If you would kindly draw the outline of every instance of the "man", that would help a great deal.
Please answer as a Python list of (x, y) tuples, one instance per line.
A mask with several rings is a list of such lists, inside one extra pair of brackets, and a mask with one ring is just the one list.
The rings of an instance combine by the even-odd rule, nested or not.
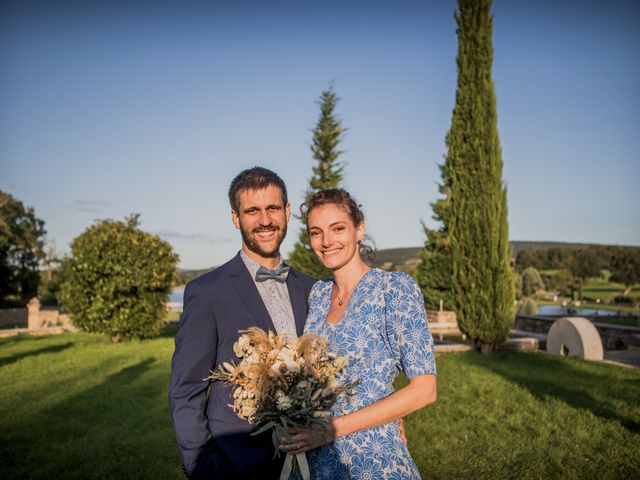
[(175, 342), (169, 397), (173, 425), (186, 472), (193, 479), (279, 478), (283, 458), (275, 460), (270, 431), (254, 437), (249, 434), (258, 428), (237, 417), (229, 405), (233, 403), (230, 387), (221, 382), (203, 381), (220, 363), (237, 360), (232, 347), (242, 330), (254, 326), (290, 335), (301, 335), (307, 313), (307, 298), (315, 280), (284, 265), (279, 250), (285, 235), (290, 216), (290, 207), (284, 182), (271, 170), (255, 167), (240, 173), (231, 183), (229, 194), (233, 224), (241, 231), (242, 249), (234, 258), (214, 271), (197, 278), (187, 285), (184, 295), (184, 308)]

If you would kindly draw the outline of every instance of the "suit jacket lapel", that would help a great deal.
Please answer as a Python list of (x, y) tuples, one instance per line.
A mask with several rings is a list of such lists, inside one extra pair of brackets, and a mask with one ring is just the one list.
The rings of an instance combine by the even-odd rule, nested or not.
[(304, 326), (307, 314), (307, 300), (302, 282), (298, 278), (294, 270), (290, 270), (287, 280), (288, 291), (292, 306), (297, 332), (299, 336), (303, 334)]
[(232, 281), (238, 295), (243, 301), (249, 311), (256, 321), (256, 325), (267, 331), (269, 330), (276, 331), (275, 327), (251, 276), (239, 254), (234, 259), (233, 269), (231, 273)]

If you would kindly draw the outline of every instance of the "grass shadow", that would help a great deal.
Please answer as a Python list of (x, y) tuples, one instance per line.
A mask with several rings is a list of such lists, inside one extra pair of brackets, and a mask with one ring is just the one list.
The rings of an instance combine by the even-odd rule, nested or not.
[(474, 364), (491, 371), (513, 383), (524, 387), (535, 397), (542, 400), (552, 397), (578, 409), (583, 409), (602, 419), (616, 421), (631, 433), (640, 433), (640, 421), (622, 413), (615, 403), (624, 404), (640, 397), (640, 378), (619, 378), (613, 369), (610, 374), (594, 372), (588, 365), (583, 365), (579, 360), (548, 356), (543, 354), (527, 354), (506, 352), (496, 354), (491, 357), (476, 357)]
[(0, 346), (5, 346), (27, 342), (43, 342), (49, 337), (45, 335), (33, 335), (21, 333), (19, 334), (0, 338)]
[[(147, 357), (107, 375), (103, 382), (36, 413), (11, 426), (8, 438), (0, 440), (0, 461), (11, 473), (10, 478), (84, 479), (155, 478), (179, 478), (180, 463), (171, 426), (166, 399), (167, 378), (164, 370), (153, 357)], [(34, 431), (41, 438), (46, 438), (47, 449), (29, 447), (34, 438)], [(99, 368), (111, 370), (111, 366), (104, 364)]]
[(118, 372), (108, 375), (105, 383), (100, 387), (106, 387), (108, 391), (116, 388), (120, 388), (137, 380), (142, 374), (148, 370), (155, 361), (153, 358), (149, 357), (133, 365), (124, 368)]
[(13, 363), (25, 358), (36, 356), (43, 354), (57, 353), (72, 347), (74, 346), (74, 342), (69, 342), (59, 345), (55, 345), (39, 348), (41, 349), (32, 350), (20, 353), (5, 357), (0, 357), (0, 367)]

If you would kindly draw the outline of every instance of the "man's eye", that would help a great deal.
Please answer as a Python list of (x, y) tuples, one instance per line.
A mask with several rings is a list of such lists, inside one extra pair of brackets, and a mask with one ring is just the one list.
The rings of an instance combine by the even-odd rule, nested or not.
[(336, 226), (334, 230), (340, 232), (338, 231), (342, 231), (346, 228), (343, 226)]
[(313, 232), (310, 232), (310, 236), (313, 237), (319, 235), (319, 232), (315, 231), (311, 231)]

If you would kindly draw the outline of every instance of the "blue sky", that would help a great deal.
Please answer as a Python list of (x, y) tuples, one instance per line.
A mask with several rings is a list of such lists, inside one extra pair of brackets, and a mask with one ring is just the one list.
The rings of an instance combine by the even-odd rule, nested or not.
[[(278, 172), (288, 185), (292, 205), (298, 206), (311, 173), (310, 132), (318, 117), (317, 97), (332, 81), (341, 99), (337, 112), (348, 130), (343, 143), (346, 178), (343, 184), (364, 206), (369, 232), (379, 248), (422, 245), (421, 219), (432, 225), (430, 203), (438, 198), (437, 185), (455, 96), (457, 40), (453, 15), (455, 1), (232, 1), (118, 2), (5, 0), (0, 5), (0, 187), (36, 210), (60, 254), (67, 252), (69, 242), (98, 218), (122, 218), (133, 212), (141, 214), (142, 227), (167, 239), (179, 253), (184, 269), (218, 265), (236, 253), (241, 240), (231, 223), (226, 193), (230, 181), (241, 169), (260, 164)], [(508, 189), (510, 237), (516, 240), (545, 240), (640, 245), (640, 93), (640, 3), (633, 1), (495, 1), (494, 6), (494, 69), (505, 180)], [(282, 252), (290, 252), (300, 224), (294, 219)]]

